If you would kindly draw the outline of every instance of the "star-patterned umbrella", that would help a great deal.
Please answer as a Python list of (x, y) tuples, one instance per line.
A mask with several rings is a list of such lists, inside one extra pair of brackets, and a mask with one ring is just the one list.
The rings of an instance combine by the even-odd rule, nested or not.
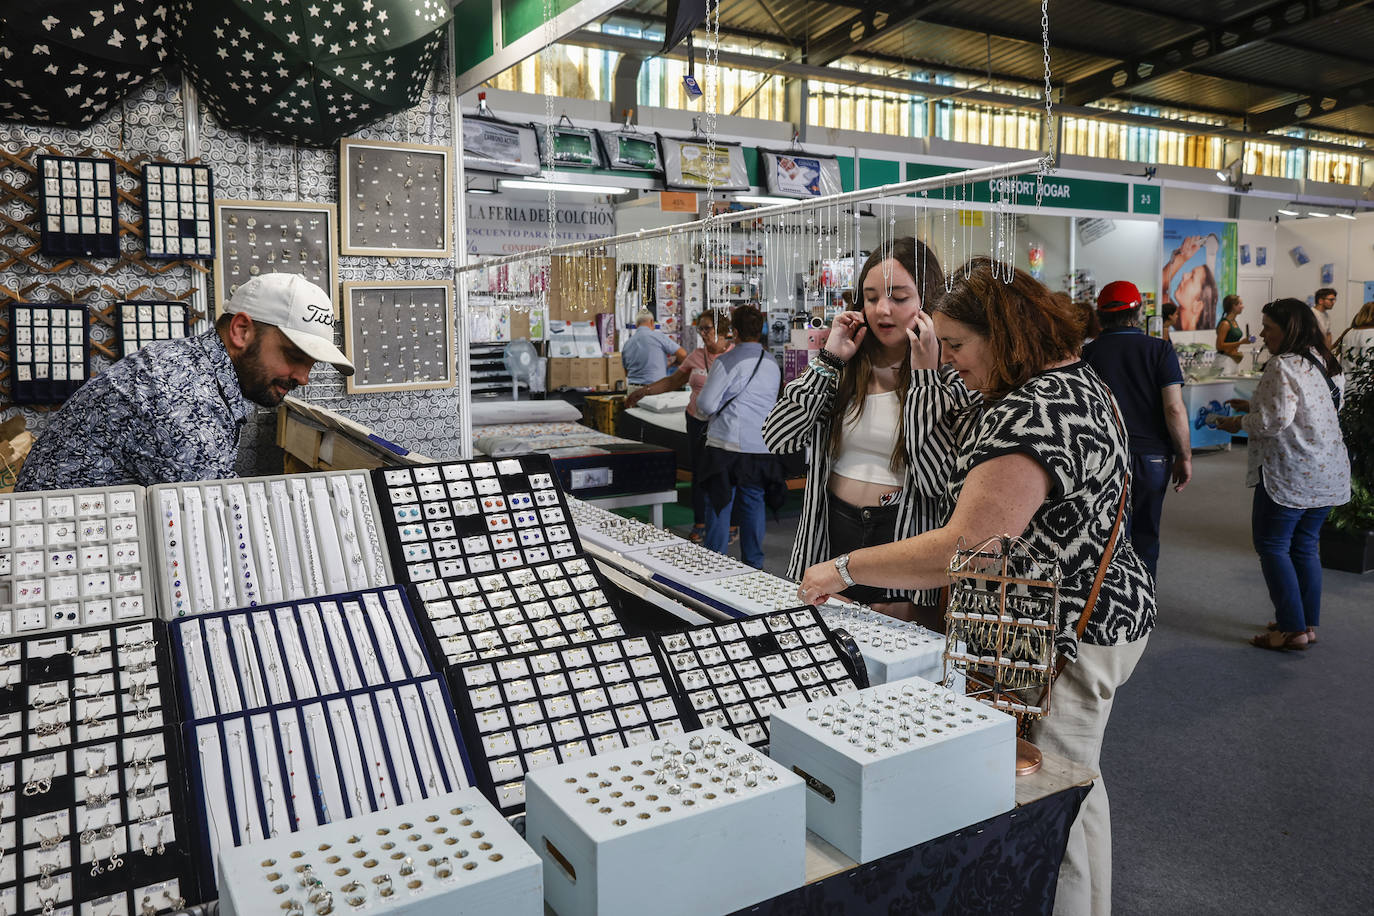
[(268, 134), (315, 146), (326, 146), (390, 114), (417, 105), (451, 12), (446, 0), (174, 0), (172, 22), (176, 52), (208, 107), (224, 125)]
[(70, 127), (89, 124), (159, 68), (167, 55), (167, 0), (32, 0), (0, 0), (0, 119)]

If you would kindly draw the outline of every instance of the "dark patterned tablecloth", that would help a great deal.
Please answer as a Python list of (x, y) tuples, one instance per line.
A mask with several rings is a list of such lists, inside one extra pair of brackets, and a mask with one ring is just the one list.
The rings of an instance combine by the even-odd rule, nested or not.
[(839, 873), (739, 911), (735, 916), (830, 916), (937, 914), (941, 916), (1001, 914), (1049, 914), (1053, 911), (1054, 891), (1070, 828), (1091, 785), (1070, 787), (966, 828)]

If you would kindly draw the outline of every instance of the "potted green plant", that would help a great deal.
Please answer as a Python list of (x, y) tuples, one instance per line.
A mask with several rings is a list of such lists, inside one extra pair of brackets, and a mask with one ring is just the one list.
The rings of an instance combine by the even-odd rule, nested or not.
[(1374, 351), (1364, 350), (1356, 360), (1346, 379), (1345, 395), (1340, 415), (1342, 431), (1351, 462), (1351, 502), (1333, 509), (1322, 529), (1320, 541), (1320, 556), (1323, 567), (1362, 574), (1374, 568)]

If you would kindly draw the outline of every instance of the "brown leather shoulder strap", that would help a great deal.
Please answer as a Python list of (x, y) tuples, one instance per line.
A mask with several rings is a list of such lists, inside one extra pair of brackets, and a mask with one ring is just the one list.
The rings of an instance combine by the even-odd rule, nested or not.
[(1123, 476), (1121, 492), (1114, 524), (1106, 545), (1082, 613), (1075, 629), (1078, 639), (1082, 638), (1099, 595), (1123, 519), (1129, 478)]

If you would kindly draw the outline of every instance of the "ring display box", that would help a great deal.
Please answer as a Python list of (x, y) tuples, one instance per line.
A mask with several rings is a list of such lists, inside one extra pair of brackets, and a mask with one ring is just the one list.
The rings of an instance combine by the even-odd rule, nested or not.
[(117, 310), (121, 356), (128, 356), (154, 341), (177, 339), (186, 337), (187, 309), (184, 304), (177, 302), (126, 301), (119, 303)]
[[(882, 614), (863, 606), (839, 601), (831, 601), (821, 606), (820, 613), (831, 629), (843, 629), (854, 638), (863, 657), (870, 683), (878, 685), (916, 676), (935, 682), (943, 681), (945, 637), (913, 623)], [(963, 683), (961, 675), (953, 686)]]
[(798, 597), (798, 586), (792, 582), (762, 571), (751, 571), (695, 584), (696, 591), (738, 616), (755, 616), (804, 606)]
[(165, 619), (342, 593), (393, 584), (391, 569), (378, 529), (370, 478), (366, 472), (331, 472), (159, 485), (148, 489), (149, 513), (159, 528), (153, 539), (161, 614)]
[(90, 351), (87, 312), (85, 304), (16, 302), (12, 303), (9, 341), (10, 375), (10, 394), (14, 404), (60, 404), (71, 396), (87, 380)]
[(319, 826), (224, 853), (219, 859), (220, 916), (255, 916), (283, 912), (404, 912), (409, 916), (543, 916), (542, 861), (477, 791), (469, 789), (339, 823)]
[(456, 462), (401, 468), (381, 468), (373, 471), (383, 524), (399, 581), (414, 582), (478, 574), (570, 558), (581, 554), (549, 456), (533, 455), (516, 458)]
[(678, 539), (677, 543), (648, 547), (634, 553), (631, 558), (650, 569), (654, 573), (696, 591), (703, 582), (756, 572), (752, 567), (696, 544)]
[(340, 140), (340, 200), (343, 222), (342, 255), (383, 256), (450, 257), (452, 252), (450, 150), (440, 146), (348, 139)]
[(180, 694), (186, 722), (309, 700), (349, 691), (402, 682), (432, 673), (403, 591), (395, 586), (308, 601), (178, 619), (170, 627)]
[(570, 514), (582, 541), (622, 554), (628, 554), (652, 546), (672, 545), (681, 542), (681, 538), (665, 529), (657, 528), (635, 519), (624, 517), (581, 500), (571, 497), (567, 499)]
[(444, 681), (437, 675), (374, 689), (359, 690), (299, 703), (186, 724), (183, 731), (191, 780), (192, 818), (199, 833), (197, 860), (206, 889), (214, 885), (212, 866), (220, 852), (371, 813), (437, 798), (472, 785)]
[(650, 912), (660, 916), (732, 912), (802, 885), (805, 872), (805, 790), (799, 777), (719, 730), (709, 729), (688, 736), (605, 754), (532, 773), (528, 781), (526, 839), (544, 861), (544, 898), (560, 916), (637, 916)]
[(154, 587), (144, 571), (147, 548), (145, 533), (145, 490), (135, 486), (0, 495), (0, 636), (106, 624), (152, 616)]
[(680, 684), (680, 690), (703, 727), (716, 727), (731, 732), (750, 745), (760, 746), (768, 742), (768, 718), (775, 709), (833, 697), (859, 689), (850, 666), (857, 663), (839, 650), (835, 639), (814, 608), (803, 608), (730, 622), (702, 626), (661, 637), (669, 665)]
[(524, 782), (528, 772), (684, 733), (684, 728), (667, 674), (648, 637), (627, 637), (550, 651), (458, 666), (449, 671), (479, 785), (505, 814), (518, 812), (525, 801)]
[(119, 228), (116, 209), (117, 191), (115, 176), (115, 161), (111, 159), (52, 156), (37, 156), (36, 163), (39, 175), (40, 249), (43, 254), (53, 257), (119, 257)]
[(910, 678), (840, 697), (773, 712), (770, 757), (806, 780), (807, 826), (855, 861), (866, 863), (1010, 810), (1015, 803), (1015, 719), (922, 678)]
[(211, 169), (207, 166), (187, 163), (173, 164), (147, 163), (142, 168), (144, 223), (147, 257), (157, 259), (209, 259), (215, 256), (214, 235), (211, 210), (214, 197)]
[(449, 388), (455, 384), (452, 332), (453, 326), (453, 284), (434, 281), (394, 281), (386, 283), (345, 283), (343, 289), (344, 351), (355, 367), (355, 373), (344, 380), (348, 394), (371, 392)]

